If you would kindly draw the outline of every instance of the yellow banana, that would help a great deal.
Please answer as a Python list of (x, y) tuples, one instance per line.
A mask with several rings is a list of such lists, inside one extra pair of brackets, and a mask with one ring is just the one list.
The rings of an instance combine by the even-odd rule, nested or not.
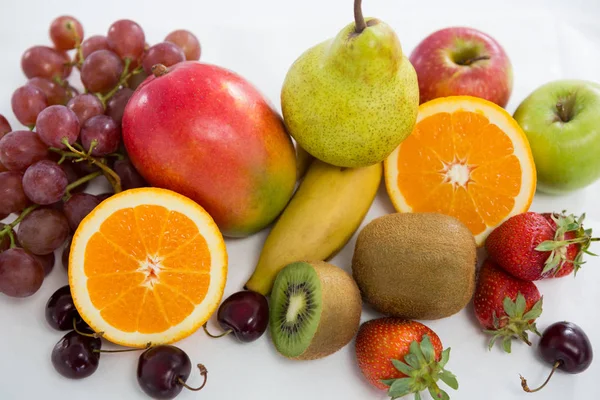
[(381, 163), (366, 167), (353, 169), (333, 166), (315, 159), (309, 166), (304, 178), (290, 202), (277, 221), (267, 238), (254, 273), (246, 284), (246, 288), (266, 295), (270, 292), (274, 281), (279, 271), (289, 263), (306, 260), (315, 261), (324, 261), (336, 254), (348, 241), (357, 229), (368, 211), (376, 195), (382, 176), (382, 167)]

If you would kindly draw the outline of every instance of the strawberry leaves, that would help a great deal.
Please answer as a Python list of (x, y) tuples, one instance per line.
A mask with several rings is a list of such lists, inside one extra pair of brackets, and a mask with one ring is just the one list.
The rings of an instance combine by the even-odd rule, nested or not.
[(397, 379), (381, 380), (385, 385), (389, 386), (388, 394), (393, 400), (414, 392), (415, 400), (421, 400), (420, 392), (424, 390), (428, 389), (431, 395), (434, 399), (445, 400), (450, 400), (449, 395), (444, 391), (440, 389), (437, 383), (440, 380), (453, 389), (458, 389), (458, 382), (454, 374), (444, 368), (449, 359), (450, 348), (444, 350), (441, 354), (439, 362), (436, 360), (435, 351), (428, 335), (424, 335), (420, 343), (414, 340), (410, 345), (410, 352), (404, 356), (404, 361), (396, 360), (390, 360), (397, 370), (407, 377)]
[[(591, 242), (600, 240), (599, 238), (592, 238), (592, 229), (583, 229), (583, 223), (585, 219), (585, 213), (578, 217), (572, 214), (566, 215), (564, 210), (561, 214), (552, 214), (551, 217), (556, 225), (556, 230), (554, 240), (546, 240), (538, 245), (535, 250), (543, 252), (550, 252), (543, 269), (542, 274), (550, 272), (554, 274), (558, 273), (565, 263), (572, 262), (574, 269), (574, 276), (578, 271), (584, 263), (583, 256), (585, 254), (596, 256), (588, 250)], [(579, 250), (574, 260), (569, 260), (567, 256), (567, 248), (575, 243), (579, 246)], [(575, 232), (575, 237), (571, 239), (566, 239), (565, 236), (568, 232)]]
[(488, 348), (492, 349), (497, 340), (501, 339), (504, 352), (511, 353), (512, 347), (512, 339), (516, 337), (531, 347), (531, 343), (529, 340), (528, 331), (532, 332), (540, 336), (541, 335), (536, 326), (535, 321), (542, 313), (543, 298), (538, 301), (528, 311), (525, 297), (519, 292), (514, 301), (509, 297), (505, 297), (503, 301), (504, 312), (506, 315), (498, 317), (494, 311), (493, 318), (494, 329), (483, 330), (484, 332), (493, 335), (490, 340)]

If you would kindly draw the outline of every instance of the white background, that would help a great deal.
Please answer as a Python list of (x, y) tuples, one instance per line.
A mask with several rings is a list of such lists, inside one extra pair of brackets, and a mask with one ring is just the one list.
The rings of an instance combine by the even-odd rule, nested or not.
[[(109, 25), (117, 19), (132, 18), (144, 27), (149, 44), (161, 41), (167, 33), (178, 28), (190, 29), (199, 37), (203, 47), (202, 59), (234, 70), (249, 79), (278, 107), (280, 87), (288, 67), (305, 49), (334, 35), (352, 19), (352, 0), (230, 0), (94, 1), (2, 0), (0, 6), (0, 113), (8, 116), (14, 127), (18, 126), (10, 111), (11, 92), (25, 82), (19, 63), (21, 54), (29, 46), (49, 43), (47, 31), (52, 18), (67, 13), (77, 16), (84, 25), (86, 35), (105, 34)], [(505, 47), (514, 65), (515, 87), (508, 108), (511, 113), (523, 98), (538, 86), (553, 79), (574, 78), (600, 81), (600, 3), (596, 0), (506, 0), (493, 2), (480, 0), (364, 0), (365, 15), (378, 17), (394, 27), (407, 54), (430, 32), (452, 25), (466, 25), (481, 29), (492, 35)], [(267, 335), (255, 343), (242, 345), (231, 338), (212, 340), (199, 332), (179, 343), (194, 362), (203, 362), (209, 369), (209, 385), (199, 394), (183, 391), (179, 398), (270, 400), (338, 399), (353, 400), (386, 399), (385, 394), (371, 388), (362, 378), (354, 360), (353, 344), (325, 359), (309, 362), (291, 362), (277, 355)], [(59, 376), (52, 368), (49, 356), (53, 345), (63, 335), (47, 327), (43, 314), (45, 302), (54, 290), (66, 283), (66, 276), (59, 263), (36, 296), (21, 301), (0, 296), (0, 400), (57, 399), (145, 399), (135, 380), (137, 354), (102, 355), (100, 368), (93, 376), (81, 381), (70, 381)], [(446, 320), (424, 322), (439, 334), (445, 346), (453, 347), (448, 368), (458, 376), (460, 387), (458, 392), (449, 391), (452, 399), (595, 399), (600, 397), (600, 359), (581, 375), (556, 374), (551, 384), (542, 393), (527, 395), (520, 390), (518, 373), (526, 375), (533, 386), (542, 381), (550, 367), (538, 359), (534, 350), (515, 343), (512, 355), (503, 354), (499, 347), (487, 352), (486, 339), (475, 323), (472, 308), (468, 308)], [(544, 295), (544, 312), (538, 324), (541, 329), (558, 320), (574, 321), (586, 330), (596, 349), (600, 353), (600, 323), (597, 310), (600, 303), (600, 259), (590, 260), (576, 280), (570, 277), (538, 284)], [(542, 211), (567, 209), (572, 212), (588, 211), (589, 223), (600, 233), (600, 183), (576, 193), (559, 197), (536, 196), (532, 209)], [(227, 241), (230, 258), (230, 270), (226, 296), (240, 289), (251, 272), (267, 231), (247, 239)], [(387, 196), (381, 191), (365, 221), (394, 211)], [(354, 238), (332, 262), (349, 271)], [(372, 319), (377, 314), (365, 309), (363, 320)], [(195, 372), (188, 382), (193, 385), (201, 381)]]

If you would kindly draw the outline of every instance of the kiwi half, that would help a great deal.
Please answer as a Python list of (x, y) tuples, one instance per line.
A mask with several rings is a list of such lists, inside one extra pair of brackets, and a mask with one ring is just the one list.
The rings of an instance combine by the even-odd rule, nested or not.
[(292, 359), (305, 360), (321, 358), (334, 353), (349, 343), (359, 329), (362, 303), (358, 287), (350, 275), (341, 269), (325, 262), (298, 262), (290, 264), (280, 271), (275, 281), (271, 294), (270, 317), (270, 330), (272, 339), (278, 352), (284, 356)]

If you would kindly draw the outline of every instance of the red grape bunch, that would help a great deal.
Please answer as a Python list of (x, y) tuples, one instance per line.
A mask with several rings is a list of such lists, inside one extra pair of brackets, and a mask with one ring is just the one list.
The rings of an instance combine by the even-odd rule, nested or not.
[[(60, 16), (51, 23), (49, 33), (52, 46), (38, 45), (26, 50), (21, 59), (21, 67), (28, 81), (14, 91), (11, 101), (12, 110), (17, 120), (27, 128), (13, 130), (6, 118), (0, 114), (0, 221), (14, 214), (12, 222), (0, 223), (0, 293), (14, 297), (27, 297), (35, 293), (54, 264), (54, 252), (63, 246), (63, 265), (67, 269), (70, 239), (80, 222), (104, 199), (123, 190), (146, 186), (146, 182), (129, 160), (121, 140), (121, 122), (126, 105), (134, 91), (150, 74), (153, 64), (163, 64), (167, 67), (186, 60), (199, 60), (201, 51), (198, 39), (189, 31), (177, 30), (167, 35), (164, 42), (149, 47), (142, 28), (136, 22), (124, 19), (113, 23), (105, 35), (85, 37), (82, 23), (70, 16)], [(112, 192), (97, 195), (83, 192), (89, 183), (97, 178), (106, 179), (112, 187)], [(74, 68), (80, 72), (81, 82), (74, 82), (71, 75)]]

